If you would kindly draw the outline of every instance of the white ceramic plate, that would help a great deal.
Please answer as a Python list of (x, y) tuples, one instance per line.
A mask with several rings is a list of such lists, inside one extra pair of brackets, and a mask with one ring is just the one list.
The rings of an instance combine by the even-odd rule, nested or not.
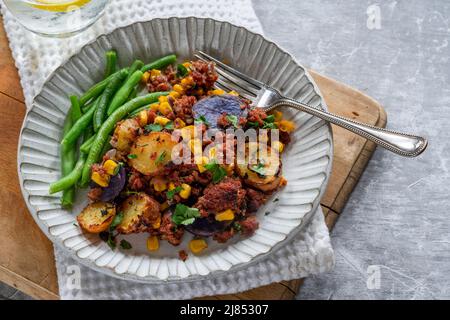
[(304, 227), (315, 210), (326, 187), (330, 171), (332, 155), (332, 137), (329, 125), (323, 121), (306, 114), (285, 109), (284, 113), (296, 123), (297, 129), (283, 159), (283, 173), (288, 181), (288, 186), (274, 196), (280, 201), (271, 201), (257, 212), (261, 228), (251, 237), (220, 245), (211, 240), (209, 248), (200, 256), (191, 255), (184, 263), (178, 259), (178, 251), (186, 248), (190, 237), (187, 233), (183, 243), (177, 248), (164, 242), (158, 253), (149, 253), (145, 248), (146, 233), (126, 237), (134, 245), (132, 250), (113, 251), (95, 235), (86, 235), (74, 224), (76, 216), (87, 203), (85, 192), (79, 192), (76, 204), (71, 212), (60, 207), (59, 195), (48, 196), (48, 185), (60, 177), (59, 143), (65, 116), (69, 108), (68, 95), (81, 93), (100, 80), (104, 69), (104, 52), (113, 48), (117, 50), (121, 67), (129, 65), (136, 59), (150, 61), (166, 54), (175, 53), (183, 60), (192, 58), (195, 50), (202, 50), (225, 61), (245, 73), (278, 89), (287, 96), (306, 102), (315, 107), (325, 108), (325, 104), (316, 86), (307, 71), (288, 54), (270, 41), (241, 27), (209, 19), (191, 18), (157, 19), (120, 28), (109, 34), (100, 36), (97, 40), (85, 46), (52, 74), (34, 100), (33, 105), (25, 117), (18, 147), (18, 169), (23, 195), (30, 211), (38, 225), (54, 244), (63, 248), (76, 260), (101, 272), (121, 278), (154, 283), (164, 281), (186, 281), (206, 276), (210, 277), (244, 267), (269, 254), (284, 244)]

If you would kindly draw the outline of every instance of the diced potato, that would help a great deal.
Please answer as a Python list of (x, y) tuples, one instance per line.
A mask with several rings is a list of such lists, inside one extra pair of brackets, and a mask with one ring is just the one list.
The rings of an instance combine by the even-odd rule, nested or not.
[(123, 214), (123, 219), (116, 229), (120, 234), (127, 234), (143, 232), (145, 231), (160, 218), (160, 207), (159, 203), (147, 194), (140, 192), (140, 193), (132, 195), (125, 200), (121, 205), (119, 209)]
[(77, 216), (77, 220), (80, 227), (86, 231), (90, 233), (99, 233), (106, 230), (112, 222), (116, 213), (116, 209), (114, 205), (110, 203), (100, 202), (90, 204), (84, 208), (82, 212)]
[(129, 151), (138, 134), (140, 127), (138, 122), (134, 119), (126, 119), (118, 124), (115, 129), (113, 137), (117, 142), (116, 149), (120, 151), (127, 152)]
[(128, 161), (132, 167), (144, 175), (150, 175), (155, 173), (171, 160), (172, 148), (177, 145), (178, 142), (172, 140), (171, 134), (164, 132), (151, 132), (150, 134), (141, 136), (137, 138), (135, 143), (130, 150), (130, 154), (136, 155)]

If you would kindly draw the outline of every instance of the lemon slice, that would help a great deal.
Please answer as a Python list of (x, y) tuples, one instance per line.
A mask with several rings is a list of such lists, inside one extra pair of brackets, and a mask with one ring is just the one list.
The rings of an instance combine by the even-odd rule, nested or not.
[(48, 11), (63, 12), (72, 11), (77, 9), (77, 7), (81, 7), (85, 5), (91, 1), (92, 0), (35, 0), (31, 5), (36, 8), (39, 9)]

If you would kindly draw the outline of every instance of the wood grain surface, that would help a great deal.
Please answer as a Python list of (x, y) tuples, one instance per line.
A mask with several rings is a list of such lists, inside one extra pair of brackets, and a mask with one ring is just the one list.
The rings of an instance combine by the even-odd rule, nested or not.
[[(0, 231), (0, 280), (38, 299), (58, 299), (58, 288), (52, 244), (40, 230), (29, 213), (21, 195), (17, 174), (16, 159), (18, 137), (25, 112), (24, 99), (17, 72), (8, 45), (1, 18), (0, 21), (0, 126), (4, 132), (0, 137)], [(343, 129), (333, 127), (334, 141), (334, 157), (332, 173), (328, 188), (321, 202), (327, 225), (331, 230), (372, 154), (375, 148), (374, 144)], [(386, 115), (383, 108), (374, 100), (360, 92), (319, 74), (311, 72), (323, 94), (330, 111), (367, 123), (384, 127), (386, 123)], [(302, 280), (292, 280), (265, 286), (237, 294), (208, 297), (205, 299), (291, 299), (295, 297), (301, 285)]]

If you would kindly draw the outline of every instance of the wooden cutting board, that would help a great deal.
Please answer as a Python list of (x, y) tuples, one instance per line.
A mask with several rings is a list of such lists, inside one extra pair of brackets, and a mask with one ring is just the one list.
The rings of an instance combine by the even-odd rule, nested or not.
[[(1, 18), (0, 21), (0, 127), (2, 131), (0, 138), (0, 227), (0, 280), (38, 299), (58, 299), (58, 288), (52, 244), (40, 230), (29, 213), (22, 197), (17, 176), (16, 159), (18, 138), (25, 111), (24, 99), (17, 72), (8, 45)], [(328, 188), (321, 202), (327, 225), (331, 231), (347, 200), (363, 171), (375, 148), (374, 144), (341, 128), (333, 127), (334, 141), (334, 152), (333, 169)], [(376, 101), (356, 90), (311, 71), (331, 111), (366, 123), (383, 127), (386, 125), (386, 115), (383, 108)], [(237, 294), (208, 297), (210, 299), (293, 299), (297, 293), (303, 280), (294, 280), (269, 285)]]

